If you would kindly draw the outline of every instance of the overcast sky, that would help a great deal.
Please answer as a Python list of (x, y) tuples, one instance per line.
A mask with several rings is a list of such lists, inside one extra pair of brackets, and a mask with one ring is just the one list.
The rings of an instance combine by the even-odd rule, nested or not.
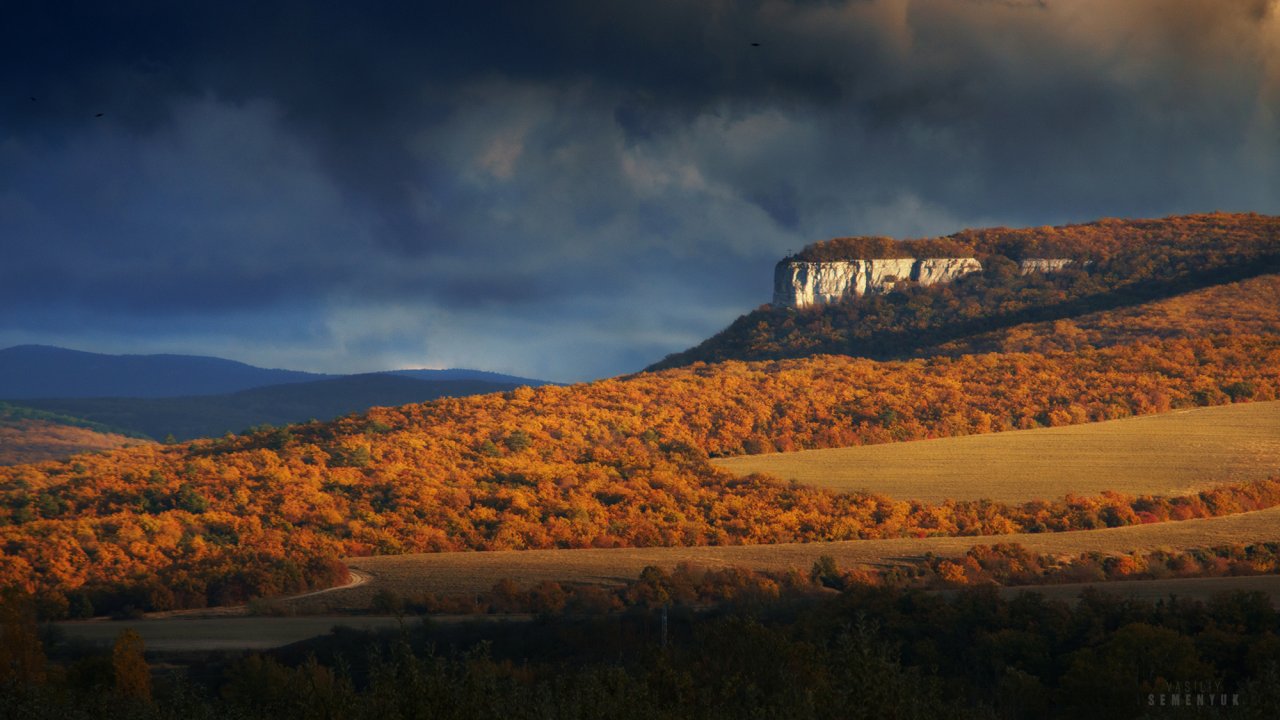
[(377, 12), (355, 2), (8, 2), (0, 26), (0, 346), (39, 342), (104, 352), (174, 352), (218, 355), (261, 365), (336, 372), (408, 367), (469, 366), (567, 382), (633, 371), (704, 338), (770, 298), (772, 263), (811, 241), (839, 235), (929, 236), (985, 225), (1019, 226), (1215, 210), (1280, 212), (1280, 3), (1248, 0), (932, 0), (749, 2), (678, 0), (475, 3), (379, 3)]

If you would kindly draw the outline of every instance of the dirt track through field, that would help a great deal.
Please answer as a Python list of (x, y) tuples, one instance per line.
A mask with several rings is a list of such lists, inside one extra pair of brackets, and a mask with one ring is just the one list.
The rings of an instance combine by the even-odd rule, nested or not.
[(946, 499), (990, 499), (1007, 502), (1060, 498), (1068, 492), (1093, 496), (1106, 489), (1132, 494), (1184, 494), (1218, 482), (1234, 482), (1280, 474), (1280, 400), (1187, 410), (1098, 423), (910, 442), (717, 459), (714, 463), (737, 474), (762, 473), (807, 484), (844, 491), (868, 491), (898, 498), (940, 502)]
[(465, 552), (350, 558), (344, 560), (355, 570), (370, 575), (370, 581), (360, 587), (340, 590), (301, 602), (299, 609), (312, 612), (349, 607), (367, 607), (374, 593), (386, 588), (408, 598), (427, 592), (450, 594), (476, 593), (490, 590), (499, 579), (511, 578), (524, 587), (545, 580), (573, 583), (620, 583), (636, 578), (644, 567), (652, 565), (670, 569), (682, 561), (708, 568), (734, 566), (777, 571), (793, 568), (807, 573), (818, 556), (831, 555), (841, 567), (889, 564), (917, 558), (928, 552), (944, 556), (960, 555), (977, 543), (1017, 542), (1037, 553), (1072, 555), (1090, 551), (1108, 552), (1217, 546), (1260, 541), (1280, 541), (1280, 507), (1215, 518), (1086, 531), (973, 537), (948, 537), (743, 546)]
[[(110, 646), (124, 629), (132, 628), (141, 633), (148, 652), (171, 653), (222, 651), (264, 650), (327, 634), (338, 626), (361, 630), (396, 630), (413, 626), (420, 621), (416, 616), (324, 616), (290, 617), (171, 618), (119, 622), (99, 621), (79, 621), (55, 623), (68, 639), (100, 646)], [(1105, 583), (1056, 585), (1001, 588), (1001, 594), (1011, 598), (1028, 591), (1039, 593), (1052, 600), (1075, 601), (1087, 586), (1114, 595), (1152, 601), (1172, 596), (1207, 601), (1224, 592), (1237, 591), (1260, 592), (1280, 601), (1280, 575), (1265, 576), (1124, 581)], [(432, 624), (474, 621), (515, 622), (530, 620), (532, 615), (431, 616)]]

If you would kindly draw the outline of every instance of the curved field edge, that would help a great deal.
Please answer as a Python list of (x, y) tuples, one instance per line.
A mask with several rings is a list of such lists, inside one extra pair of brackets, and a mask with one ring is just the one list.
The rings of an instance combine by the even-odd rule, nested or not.
[(1280, 468), (1280, 400), (1193, 409), (1096, 423), (899, 443), (720, 458), (711, 463), (739, 475), (758, 473), (839, 491), (858, 491), (936, 503), (946, 500), (991, 500), (1012, 503), (1071, 495), (1095, 495), (1107, 490), (1127, 494), (1177, 495), (1198, 491), (1216, 482), (1237, 482), (1266, 478)]
[(739, 567), (767, 571), (800, 570), (807, 573), (819, 556), (831, 556), (840, 567), (877, 566), (921, 558), (927, 553), (957, 558), (977, 544), (1016, 543), (1034, 553), (1072, 555), (1089, 552), (1118, 553), (1174, 548), (1189, 549), (1280, 540), (1280, 507), (1221, 517), (1083, 531), (1051, 533), (1022, 533), (976, 537), (936, 537), (740, 546), (679, 547), (434, 553), (344, 558), (348, 567), (370, 576), (370, 581), (356, 589), (336, 591), (316, 600), (314, 607), (367, 607), (376, 591), (387, 589), (406, 597), (429, 592), (447, 594), (489, 591), (499, 580), (510, 579), (522, 585), (548, 581), (588, 584), (619, 584), (635, 579), (646, 566), (670, 568), (684, 562), (709, 568)]

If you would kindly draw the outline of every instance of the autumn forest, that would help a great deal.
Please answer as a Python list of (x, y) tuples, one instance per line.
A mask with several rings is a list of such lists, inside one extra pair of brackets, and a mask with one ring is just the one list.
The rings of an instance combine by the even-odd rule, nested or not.
[[(1280, 469), (1242, 481), (1210, 476), (1185, 493), (1063, 493), (1020, 503), (967, 498), (929, 502), (888, 492), (839, 491), (761, 474), (736, 475), (711, 462), (718, 458), (1003, 433), (1280, 399), (1280, 218), (1216, 214), (1021, 230), (974, 230), (934, 239), (841, 238), (811, 245), (794, 257), (814, 261), (868, 257), (976, 255), (985, 269), (946, 285), (912, 286), (808, 309), (758, 307), (709, 340), (637, 374), (568, 386), (546, 385), (369, 410), (333, 420), (254, 428), (238, 434), (162, 444), (113, 434), (112, 428), (12, 406), (1, 407), (0, 438), (21, 436), (34, 456), (63, 447), (125, 447), (0, 468), (0, 683), (2, 708), (48, 716), (166, 717), (184, 707), (213, 717), (232, 707), (246, 717), (358, 717), (385, 706), (412, 718), (427, 708), (461, 717), (609, 712), (616, 716), (728, 717), (760, 706), (812, 718), (841, 705), (847, 683), (875, 683), (891, 695), (859, 701), (883, 714), (910, 707), (923, 716), (955, 715), (946, 697), (975, 697), (974, 717), (1077, 711), (1098, 692), (1119, 702), (1164, 683), (1169, 668), (1222, 674), (1261, 699), (1280, 630), (1268, 596), (1239, 593), (1212, 602), (1120, 603), (1088, 591), (1072, 605), (996, 593), (1026, 586), (1274, 576), (1280, 566), (1280, 537), (1192, 547), (1058, 553), (1032, 550), (1003, 537), (1176, 524), (1280, 508)], [(870, 565), (844, 566), (816, 549), (812, 564), (784, 569), (655, 565), (623, 583), (521, 582), (518, 569), (483, 592), (399, 592), (379, 585), (361, 611), (400, 617), (399, 638), (336, 635), (268, 656), (227, 656), (201, 690), (173, 680), (157, 705), (140, 635), (120, 635), (111, 659), (48, 659), (35, 623), (246, 605), (246, 612), (277, 611), (288, 597), (360, 581), (342, 559), (424, 553), (732, 546), (970, 537), (962, 553), (926, 553)], [(406, 629), (405, 616), (534, 615), (537, 623)], [(1062, 256), (1076, 262), (1055, 272), (1019, 274), (1017, 259)], [(1166, 648), (1162, 668), (1131, 676), (1138, 647)], [(796, 671), (814, 678), (808, 695), (797, 697), (784, 679)]]
[[(704, 363), (570, 387), (546, 387), (367, 411), (335, 422), (296, 425), (174, 445), (151, 445), (43, 464), (0, 468), (0, 583), (36, 594), (47, 617), (218, 605), (332, 585), (345, 579), (342, 556), (427, 551), (736, 544), (1053, 531), (1168, 521), (1258, 509), (1280, 503), (1280, 479), (1213, 489), (1187, 497), (1057, 497), (1018, 506), (982, 501), (927, 504), (903, 498), (837, 493), (756, 476), (738, 479), (708, 464), (709, 457), (901, 441), (1083, 423), (1199, 406), (1280, 399), (1280, 342), (1274, 276), (1263, 275), (1280, 245), (1280, 223), (1260, 216), (1199, 216), (1156, 222), (1106, 222), (1063, 229), (964, 233), (944, 240), (991, 253), (1063, 252), (1098, 259), (1091, 267), (1029, 279), (1004, 274), (998, 263), (971, 284), (917, 289), (809, 311), (757, 311), (738, 322), (786, 330), (778, 346), (803, 358)], [(913, 339), (921, 357), (881, 360), (832, 353), (831, 337), (882, 338), (885, 331)], [(738, 342), (732, 328), (716, 341), (719, 352), (750, 358), (771, 354), (753, 334)], [(1074, 303), (1096, 309), (1064, 319), (1037, 320), (1042, 313)], [(958, 319), (977, 319), (964, 338), (930, 333)], [(806, 253), (850, 252), (860, 245), (833, 241)], [(791, 338), (808, 338), (804, 351)]]

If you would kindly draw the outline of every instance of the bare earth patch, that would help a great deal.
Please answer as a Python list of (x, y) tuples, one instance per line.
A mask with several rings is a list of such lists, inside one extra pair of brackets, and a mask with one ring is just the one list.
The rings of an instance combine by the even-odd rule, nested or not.
[(713, 463), (737, 474), (763, 473), (798, 482), (843, 491), (866, 491), (898, 498), (938, 502), (948, 499), (990, 499), (1009, 502), (1059, 498), (1068, 493), (1095, 495), (1106, 489), (1129, 494), (1181, 495), (1217, 483), (1263, 478), (1280, 473), (1280, 400), (1195, 409), (1090, 424), (910, 442), (717, 459)]

